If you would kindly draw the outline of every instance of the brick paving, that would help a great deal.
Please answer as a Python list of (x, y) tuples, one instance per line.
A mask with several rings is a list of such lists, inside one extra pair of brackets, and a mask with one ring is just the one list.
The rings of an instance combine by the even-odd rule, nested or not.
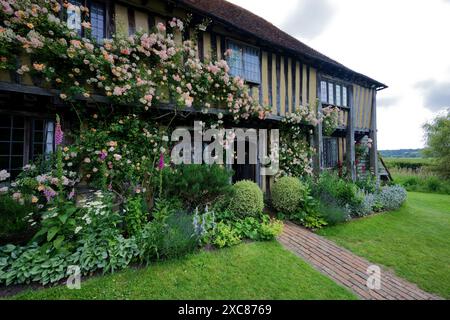
[(332, 279), (339, 284), (349, 289), (362, 299), (367, 300), (438, 300), (443, 299), (438, 296), (426, 292), (420, 289), (416, 285), (394, 275), (393, 273), (381, 268), (381, 288), (372, 290), (368, 288), (366, 284), (369, 276), (367, 272), (368, 266), (375, 265), (326, 239), (288, 221), (285, 225), (283, 233), (278, 237), (278, 241), (285, 247), (308, 262), (315, 268)]

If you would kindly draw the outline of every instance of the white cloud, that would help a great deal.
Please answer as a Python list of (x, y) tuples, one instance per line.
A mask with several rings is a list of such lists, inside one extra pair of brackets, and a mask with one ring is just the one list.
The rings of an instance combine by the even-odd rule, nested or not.
[[(305, 14), (297, 10), (311, 2), (310, 0), (285, 0), (281, 1), (263, 0), (229, 0), (254, 12), (282, 28), (287, 27), (292, 35), (328, 56), (355, 70), (386, 84), (390, 87), (379, 93), (380, 102), (390, 102), (385, 108), (379, 103), (378, 116), (379, 149), (408, 148), (423, 147), (423, 136), (422, 125), (436, 114), (437, 105), (445, 103), (447, 98), (442, 92), (450, 89), (443, 84), (450, 83), (450, 41), (447, 41), (450, 28), (450, 0), (365, 0), (328, 0), (332, 18), (321, 21), (321, 15), (308, 11), (310, 15), (308, 19), (314, 25), (309, 28), (314, 30), (316, 21), (322, 22), (324, 29), (317, 33), (317, 37), (311, 37), (307, 28), (298, 21), (299, 30), (293, 29), (296, 25), (292, 17), (298, 13), (298, 17)], [(434, 90), (426, 90), (416, 87), (417, 83), (426, 79), (432, 79), (437, 85)]]
[(293, 8), (283, 24), (283, 29), (295, 36), (301, 36), (308, 39), (312, 39), (320, 35), (325, 29), (331, 21), (335, 10), (329, 2), (328, 0), (304, 0), (298, 2), (295, 8)]

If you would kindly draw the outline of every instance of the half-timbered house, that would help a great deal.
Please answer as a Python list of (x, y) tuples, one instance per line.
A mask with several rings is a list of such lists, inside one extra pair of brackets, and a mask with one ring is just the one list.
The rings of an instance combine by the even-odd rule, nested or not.
[[(318, 151), (314, 161), (316, 171), (342, 166), (347, 168), (354, 179), (358, 171), (365, 170), (380, 174), (377, 152), (377, 92), (386, 88), (384, 84), (350, 69), (299, 41), (262, 18), (238, 6), (222, 0), (71, 0), (72, 3), (87, 6), (91, 13), (92, 36), (100, 41), (116, 33), (130, 35), (139, 30), (148, 31), (160, 22), (166, 24), (173, 17), (184, 17), (189, 13), (195, 23), (208, 19), (212, 21), (197, 35), (198, 56), (202, 59), (222, 59), (225, 50), (232, 49), (234, 53), (228, 61), (232, 75), (242, 76), (251, 88), (252, 96), (265, 106), (271, 106), (272, 112), (262, 126), (276, 127), (283, 116), (292, 112), (300, 105), (320, 103), (318, 107), (332, 105), (339, 108), (339, 127), (331, 136), (323, 136), (320, 125), (316, 128), (312, 142)], [(54, 114), (64, 112), (64, 104), (58, 98), (58, 93), (53, 88), (44, 88), (39, 81), (27, 75), (21, 76), (14, 72), (0, 72), (0, 169), (6, 169), (15, 175), (35, 156), (53, 151)], [(243, 168), (235, 167), (236, 179), (247, 178), (257, 181), (263, 189), (268, 190), (269, 178), (260, 178), (257, 166)], [(356, 163), (355, 144), (363, 139), (372, 139), (373, 143), (368, 163)], [(78, 16), (71, 14), (66, 16), (67, 22), (82, 34), (83, 30)], [(190, 36), (188, 30), (183, 34), (177, 34), (174, 39), (179, 42)], [(170, 110), (170, 103), (164, 106), (155, 106), (159, 111)], [(27, 56), (18, 57), (18, 65), (29, 61)], [(97, 97), (98, 101), (102, 102), (102, 97)], [(248, 126), (255, 125), (249, 121)]]

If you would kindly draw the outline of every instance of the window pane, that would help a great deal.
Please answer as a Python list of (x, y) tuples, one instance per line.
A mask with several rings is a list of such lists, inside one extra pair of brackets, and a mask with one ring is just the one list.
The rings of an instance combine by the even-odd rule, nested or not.
[(243, 78), (248, 81), (255, 83), (260, 83), (261, 71), (259, 52), (259, 49), (235, 43), (236, 42), (228, 41), (228, 48), (232, 50), (232, 54), (228, 59), (228, 63), (230, 67), (230, 74), (234, 76), (238, 76)]
[(34, 126), (34, 130), (42, 130), (40, 131), (44, 130), (44, 121), (42, 120), (33, 120)]
[(244, 72), (243, 71), (243, 55), (242, 48), (236, 44), (232, 42), (229, 42), (229, 47), (232, 51), (231, 55), (229, 58), (230, 74), (234, 76), (239, 76), (243, 77)]
[(33, 159), (36, 159), (36, 157), (43, 154), (44, 149), (44, 145), (42, 144), (34, 144), (33, 147)]
[(15, 156), (11, 157), (11, 170), (16, 169), (22, 169), (23, 167), (23, 157), (19, 156)]
[(328, 103), (330, 104), (334, 104), (334, 84), (330, 83), (328, 85)]
[(0, 128), (0, 141), (4, 141), (9, 142), (11, 138), (11, 129), (9, 128)]
[(33, 139), (34, 144), (35, 143), (43, 143), (44, 137), (44, 133), (41, 131), (35, 131)]
[(47, 154), (54, 151), (54, 122), (52, 121), (47, 121), (46, 126), (46, 144), (45, 153)]
[(74, 5), (74, 6), (67, 9), (67, 25), (69, 29), (76, 30), (80, 33), (81, 33), (81, 13), (80, 9), (81, 1), (77, 0), (71, 0), (70, 3)]
[(348, 106), (347, 97), (347, 87), (343, 87), (342, 103), (342, 105), (347, 107)]
[(321, 81), (321, 102), (326, 103), (327, 103), (327, 83), (325, 81)]
[(0, 170), (2, 170), (6, 169), (8, 172), (9, 168), (9, 157), (5, 156), (0, 156)]
[(104, 4), (96, 2), (92, 2), (90, 13), (91, 15), (91, 25), (92, 37), (99, 43), (101, 43), (104, 38), (106, 37), (105, 32), (105, 8)]
[(14, 155), (23, 155), (23, 151), (24, 145), (23, 143), (12, 143), (12, 150), (11, 154)]
[(8, 156), (10, 153), (10, 143), (8, 142), (0, 142), (0, 155), (3, 155)]
[(24, 129), (13, 129), (12, 141), (15, 141), (20, 142), (24, 141)]
[(13, 127), (16, 128), (24, 128), (24, 118), (20, 117), (13, 117)]
[(0, 115), (0, 127), (10, 127), (11, 125), (11, 118), (10, 116)]
[(259, 52), (260, 51), (255, 48), (248, 47), (244, 47), (244, 54), (243, 58), (244, 62), (244, 78), (249, 81), (257, 83), (260, 83), (260, 65)]
[(336, 104), (337, 106), (341, 106), (341, 87), (340, 85), (336, 85)]

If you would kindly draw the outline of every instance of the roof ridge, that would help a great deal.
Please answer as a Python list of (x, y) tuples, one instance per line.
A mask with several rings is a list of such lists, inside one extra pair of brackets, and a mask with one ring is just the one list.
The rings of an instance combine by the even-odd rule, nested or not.
[(386, 87), (385, 85), (363, 74), (357, 72), (347, 67), (341, 63), (329, 57), (301, 41), (264, 18), (238, 5), (225, 0), (175, 0), (179, 2), (203, 13), (224, 21), (226, 23), (238, 29), (249, 33), (262, 40), (295, 52), (298, 54), (328, 65), (330, 67), (337, 68), (352, 74), (380, 87)]

